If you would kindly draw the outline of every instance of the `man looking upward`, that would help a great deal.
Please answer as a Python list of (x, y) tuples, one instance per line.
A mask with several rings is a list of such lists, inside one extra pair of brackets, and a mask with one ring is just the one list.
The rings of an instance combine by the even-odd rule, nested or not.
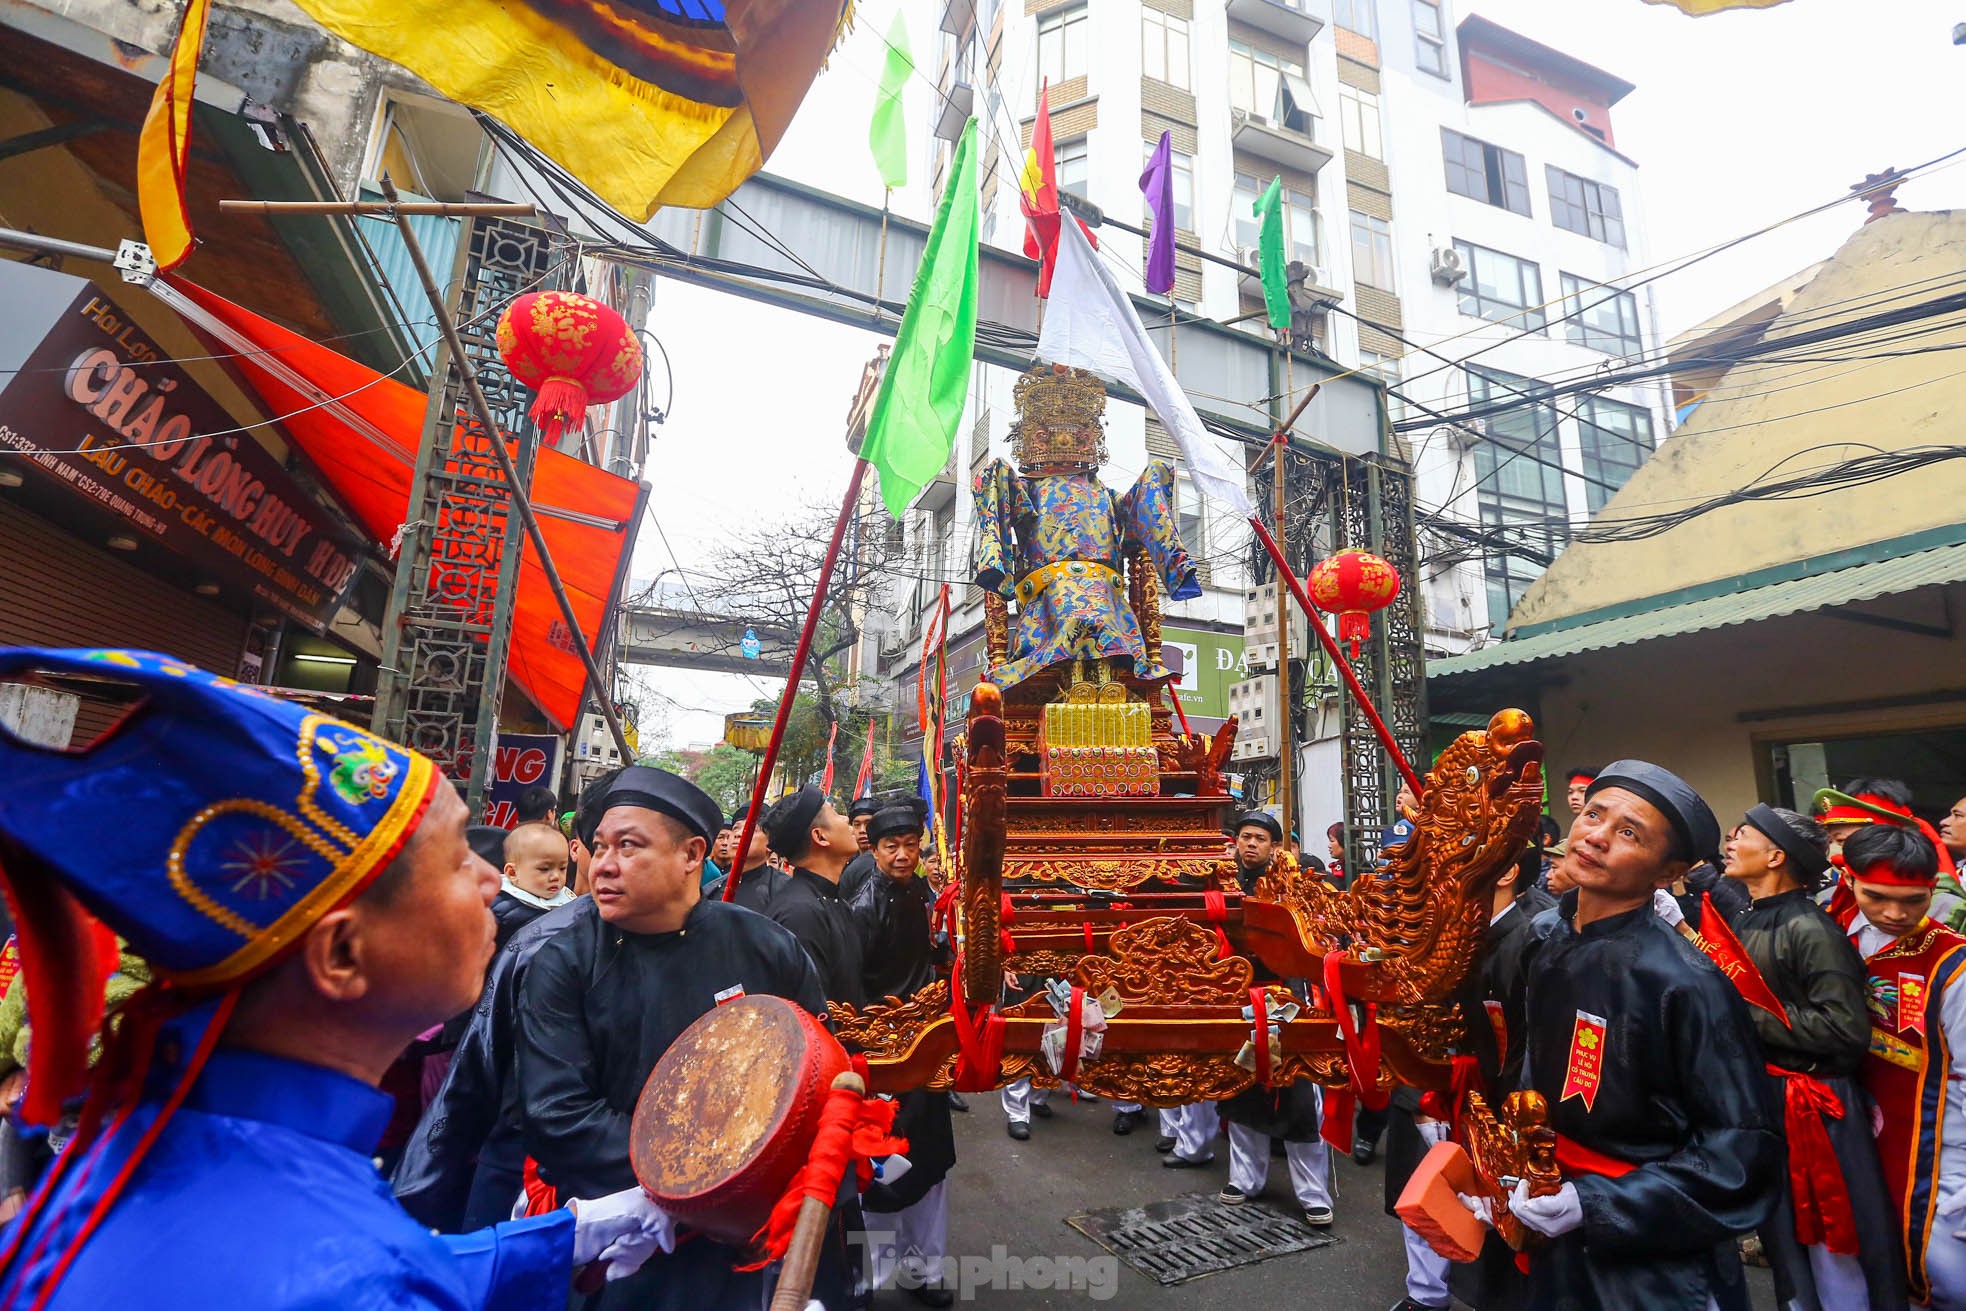
[(1714, 855), (1720, 831), (1711, 810), (1681, 778), (1651, 763), (1628, 759), (1610, 764), (1594, 779), (1571, 831), (1563, 865), (1577, 885), (1538, 921), (1526, 982), (1526, 1083), (1547, 1098), (1565, 1180), (1557, 1194), (1533, 1198), (1518, 1184), (1509, 1207), (1523, 1223), (1551, 1240), (1530, 1257), (1531, 1305), (1633, 1308), (1746, 1308), (1746, 1290), (1733, 1238), (1763, 1223), (1777, 1201), (1784, 1149), (1770, 1112), (1759, 1047), (1738, 990), (1708, 959), (1653, 913), (1653, 893), (1681, 878), (1696, 860)]

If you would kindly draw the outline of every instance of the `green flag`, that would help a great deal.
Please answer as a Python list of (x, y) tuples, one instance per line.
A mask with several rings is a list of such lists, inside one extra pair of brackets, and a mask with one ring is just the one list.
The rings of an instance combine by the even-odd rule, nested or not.
[(903, 92), (914, 65), (910, 52), (903, 12), (898, 9), (887, 37), (885, 60), (869, 130), (869, 142), (877, 169), (886, 187), (891, 190), (905, 186), (907, 179), (907, 136), (904, 117)]
[(1281, 179), (1279, 174), (1253, 206), (1253, 214), (1260, 220), (1259, 239), (1259, 273), (1270, 327), (1277, 329), (1289, 328), (1291, 318), (1288, 294), (1281, 195)]
[(951, 455), (967, 398), (977, 322), (979, 274), (979, 202), (975, 153), (977, 125), (973, 117), (964, 129), (881, 383), (859, 454), (879, 472), (883, 502), (897, 521), (915, 495), (941, 472)]

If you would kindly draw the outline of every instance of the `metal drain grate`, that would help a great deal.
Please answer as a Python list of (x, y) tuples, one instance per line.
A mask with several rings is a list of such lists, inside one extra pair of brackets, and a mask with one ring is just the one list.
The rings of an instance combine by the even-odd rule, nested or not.
[(1106, 1209), (1068, 1216), (1067, 1223), (1160, 1284), (1170, 1285), (1256, 1262), (1337, 1243), (1339, 1238), (1310, 1228), (1299, 1215), (1256, 1200), (1233, 1208), (1223, 1204), (1212, 1194), (1192, 1194), (1139, 1207)]

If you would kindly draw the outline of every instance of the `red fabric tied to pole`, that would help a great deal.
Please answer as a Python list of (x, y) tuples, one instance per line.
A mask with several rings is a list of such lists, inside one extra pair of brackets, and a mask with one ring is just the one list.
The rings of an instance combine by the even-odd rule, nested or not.
[(1451, 1057), (1449, 1090), (1444, 1093), (1438, 1090), (1428, 1091), (1421, 1096), (1420, 1112), (1429, 1118), (1448, 1124), (1450, 1137), (1458, 1136), (1461, 1114), (1468, 1092), (1475, 1088), (1480, 1078), (1478, 1061), (1472, 1054), (1458, 1053)]
[(1259, 986), (1249, 989), (1253, 1018), (1253, 1037), (1256, 1065), (1256, 1077), (1261, 1086), (1267, 1088), (1271, 1085), (1272, 1065), (1269, 1038), (1269, 1027), (1265, 988)]
[(1805, 1246), (1821, 1244), (1839, 1255), (1857, 1255), (1858, 1245), (1853, 1205), (1824, 1120), (1842, 1118), (1846, 1109), (1834, 1091), (1822, 1079), (1768, 1065), (1767, 1073), (1782, 1079), (1790, 1182), (1793, 1196), (1797, 1241)]
[(1065, 1048), (1059, 1077), (1067, 1083), (1073, 1083), (1076, 1078), (1082, 1033), (1084, 994), (1081, 986), (1075, 985), (1071, 988), (1066, 1024)]
[(1225, 959), (1233, 954), (1232, 947), (1222, 927), (1226, 920), (1226, 901), (1223, 893), (1218, 890), (1204, 891), (1205, 917), (1213, 925), (1217, 941), (1219, 958)]
[[(1375, 1005), (1367, 1003), (1364, 1029), (1356, 1024), (1343, 988), (1341, 968), (1348, 958), (1346, 953), (1340, 952), (1324, 956), (1324, 984), (1343, 1040), (1349, 1075), (1349, 1084), (1328, 1094), (1320, 1136), (1338, 1151), (1349, 1152), (1352, 1146), (1352, 1115), (1361, 1101), (1368, 1109), (1379, 1110), (1387, 1106), (1390, 1095), (1377, 1087), (1379, 1048)], [(1360, 1069), (1371, 1071), (1369, 1084)]]
[(832, 1088), (824, 1105), (808, 1159), (793, 1177), (753, 1241), (763, 1258), (739, 1269), (754, 1270), (783, 1257), (790, 1244), (802, 1204), (808, 1197), (831, 1206), (837, 1198), (848, 1167), (853, 1166), (861, 1187), (872, 1180), (870, 1160), (907, 1151), (907, 1141), (891, 1136), (897, 1103), (867, 1096), (850, 1088)]
[(527, 1202), (525, 1216), (532, 1217), (548, 1214), (559, 1207), (556, 1187), (545, 1182), (538, 1173), (537, 1162), (529, 1156), (524, 1160), (523, 1175), (523, 1191)]
[(950, 1013), (956, 1029), (959, 1051), (954, 1077), (956, 1090), (964, 1092), (992, 1090), (996, 1085), (1000, 1072), (1005, 1036), (1005, 1023), (994, 1005), (983, 1007), (980, 1026), (971, 1013), (962, 989), (963, 959), (959, 954), (950, 975)]
[(1009, 927), (1015, 916), (1012, 898), (1009, 893), (1003, 893), (1000, 902), (1000, 952), (1007, 957), (1017, 950), (1016, 941)]

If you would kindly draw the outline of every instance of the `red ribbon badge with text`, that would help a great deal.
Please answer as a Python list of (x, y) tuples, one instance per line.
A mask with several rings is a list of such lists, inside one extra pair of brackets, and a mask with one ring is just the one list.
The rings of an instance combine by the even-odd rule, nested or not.
[(1607, 1023), (1604, 1018), (1577, 1010), (1564, 1085), (1559, 1101), (1565, 1101), (1574, 1096), (1581, 1096), (1588, 1111), (1594, 1107), (1594, 1099), (1600, 1085)]
[(1900, 1032), (1911, 1032), (1923, 1036), (1925, 1029), (1926, 988), (1924, 976), (1907, 974), (1899, 976), (1898, 1025)]

